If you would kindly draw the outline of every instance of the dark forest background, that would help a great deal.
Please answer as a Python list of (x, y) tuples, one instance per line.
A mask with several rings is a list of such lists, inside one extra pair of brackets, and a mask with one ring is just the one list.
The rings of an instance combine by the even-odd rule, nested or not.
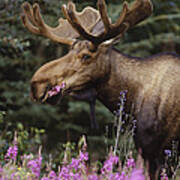
[[(24, 28), (20, 20), (21, 6), (25, 0), (0, 0), (0, 147), (1, 151), (6, 148), (8, 140), (12, 139), (13, 133), (16, 129), (19, 133), (21, 138), (27, 143), (22, 144), (22, 149), (30, 148), (34, 150), (35, 145), (43, 144), (45, 151), (50, 152), (54, 154), (62, 148), (62, 144), (68, 141), (76, 142), (82, 134), (88, 135), (89, 148), (95, 153), (104, 153), (109, 133), (108, 129), (112, 126), (114, 120), (113, 116), (99, 101), (96, 106), (96, 115), (100, 130), (94, 130), (90, 128), (89, 111), (89, 106), (86, 102), (76, 101), (66, 96), (60, 105), (56, 106), (44, 105), (36, 104), (31, 101), (29, 96), (30, 86), (30, 80), (34, 72), (42, 65), (47, 62), (60, 57), (68, 52), (68, 47), (63, 45), (52, 42), (46, 38), (34, 35)], [(170, 52), (180, 54), (180, 0), (153, 0), (154, 7), (154, 11), (152, 16), (134, 28), (129, 30), (124, 36), (116, 47), (122, 52), (129, 55), (141, 57), (146, 57), (157, 53)], [(61, 7), (63, 3), (68, 3), (64, 0), (27, 0), (32, 4), (36, 2), (40, 5), (42, 14), (44, 15), (45, 22), (52, 26), (56, 26), (60, 16), (62, 16)], [(107, 0), (108, 12), (114, 22), (117, 18), (122, 8), (123, 0)], [(88, 5), (96, 7), (96, 1), (74, 0), (79, 11)]]

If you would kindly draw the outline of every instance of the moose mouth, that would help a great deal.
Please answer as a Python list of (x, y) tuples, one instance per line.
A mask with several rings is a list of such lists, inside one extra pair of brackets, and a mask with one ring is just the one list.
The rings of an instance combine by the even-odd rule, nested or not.
[(63, 95), (63, 91), (65, 88), (65, 83), (60, 84), (62, 85), (57, 85), (53, 87), (49, 90), (46, 92), (47, 96), (47, 99), (45, 99), (45, 102), (48, 102), (46, 103), (54, 105), (61, 101)]
[(44, 94), (44, 97), (42, 101), (43, 103), (47, 103), (53, 105), (59, 104), (60, 103), (62, 98), (66, 95), (68, 94), (73, 97), (78, 97), (79, 94), (83, 94), (88, 90), (84, 87), (86, 87), (86, 85), (79, 85), (73, 88), (70, 88), (66, 89), (66, 85), (64, 82), (60, 85), (56, 85), (49, 89), (48, 88)]

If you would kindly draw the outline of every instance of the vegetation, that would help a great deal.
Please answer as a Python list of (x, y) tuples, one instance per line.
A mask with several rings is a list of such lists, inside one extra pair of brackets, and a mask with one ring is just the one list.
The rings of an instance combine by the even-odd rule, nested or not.
[[(89, 155), (87, 151), (88, 146), (86, 141), (86, 137), (84, 136), (80, 139), (77, 147), (75, 149), (75, 145), (69, 142), (65, 144), (62, 158), (57, 167), (53, 166), (56, 165), (50, 155), (48, 160), (44, 161), (42, 154), (41, 155), (42, 145), (39, 149), (39, 153), (35, 156), (34, 154), (27, 152), (23, 154), (19, 151), (19, 144), (23, 142), (21, 138), (21, 133), (15, 132), (14, 137), (13, 143), (7, 150), (6, 154), (1, 154), (2, 159), (0, 167), (0, 179), (10, 179), (17, 180), (21, 179), (38, 180), (38, 179), (45, 180), (80, 180), (78, 179), (86, 180), (131, 180), (144, 180), (148, 178), (148, 174), (142, 158), (140, 151), (135, 161), (133, 154), (135, 150), (133, 146), (133, 138), (135, 127), (135, 123), (131, 124), (131, 123), (128, 124), (128, 128), (124, 128), (123, 125), (125, 123), (122, 119), (123, 115), (123, 111), (125, 99), (125, 95), (123, 92), (120, 99), (120, 105), (119, 109), (116, 113), (117, 119), (117, 128), (115, 140), (115, 147), (111, 146), (109, 153), (103, 163), (97, 160), (92, 162), (89, 158)], [(177, 159), (177, 150), (175, 147), (174, 149), (165, 151), (167, 160), (165, 165), (161, 172), (161, 180), (168, 180), (167, 174), (168, 170), (166, 165), (170, 165), (171, 170), (173, 174), (173, 179), (179, 179), (178, 171), (179, 169), (179, 164), (174, 168), (172, 163), (174, 158)], [(119, 148), (118, 144), (122, 144)], [(121, 134), (123, 136), (118, 136)]]
[[(100, 128), (98, 131), (90, 128), (89, 108), (87, 102), (78, 102), (68, 97), (64, 98), (62, 104), (57, 106), (42, 105), (33, 103), (29, 97), (29, 82), (34, 72), (43, 64), (49, 61), (60, 57), (67, 53), (68, 47), (54, 43), (47, 39), (33, 35), (24, 28), (20, 20), (21, 8), (21, 4), (26, 0), (2, 0), (0, 4), (0, 80), (0, 151), (1, 166), (4, 168), (9, 165), (14, 166), (17, 173), (18, 163), (13, 160), (10, 163), (4, 160), (4, 156), (14, 136), (13, 132), (17, 131), (18, 150), (23, 154), (27, 154), (27, 151), (34, 153), (38, 152), (38, 148), (41, 144), (43, 148), (43, 157), (48, 160), (48, 154), (52, 154), (53, 163), (52, 168), (56, 169), (59, 163), (64, 155), (64, 150), (63, 146), (67, 141), (72, 142), (77, 142), (82, 133), (87, 135), (89, 156), (92, 161), (103, 160), (107, 157), (107, 153), (112, 145), (121, 151), (119, 154), (122, 162), (126, 162), (127, 149), (119, 148), (119, 144), (124, 144), (120, 147), (127, 147), (126, 144), (129, 134), (125, 133), (117, 147), (115, 141), (115, 131), (119, 126), (114, 121), (113, 115), (109, 112), (98, 102), (96, 106), (96, 114), (98, 123)], [(128, 31), (116, 46), (122, 52), (130, 55), (143, 57), (167, 51), (180, 54), (180, 4), (179, 0), (153, 0), (154, 6), (154, 12), (151, 17), (134, 28)], [(37, 2), (39, 3), (46, 22), (51, 25), (55, 26), (59, 17), (62, 16), (61, 5), (67, 2), (66, 0), (28, 0), (31, 4)], [(123, 0), (116, 0), (112, 1), (107, 1), (108, 5), (108, 11), (113, 21), (117, 18), (122, 7)], [(79, 10), (88, 5), (96, 7), (96, 1), (91, 1), (75, 0)], [(172, 165), (178, 166), (178, 159), (175, 158), (167, 163)], [(133, 144), (131, 143), (130, 149), (133, 150)]]
[[(48, 180), (68, 180), (72, 179), (76, 180), (82, 179), (82, 180), (86, 179), (91, 180), (106, 180), (106, 179), (110, 180), (114, 179), (125, 180), (130, 180), (135, 179), (144, 180), (145, 176), (143, 174), (143, 160), (139, 157), (136, 165), (134, 160), (130, 153), (123, 167), (118, 156), (116, 156), (111, 150), (106, 161), (102, 164), (99, 163), (101, 167), (98, 167), (98, 164), (93, 164), (95, 165), (88, 166), (88, 153), (86, 152), (87, 146), (85, 136), (82, 137), (79, 142), (79, 153), (76, 158), (72, 157), (71, 149), (70, 147), (70, 143), (66, 144), (66, 148), (61, 166), (59, 166), (57, 174), (53, 169), (50, 161), (46, 166), (47, 170), (43, 173), (41, 169), (43, 165), (41, 153), (41, 149), (40, 149), (37, 157), (35, 157), (31, 154), (27, 155), (23, 155), (19, 161), (17, 167), (17, 156), (18, 152), (17, 143), (17, 139), (16, 141), (17, 136), (15, 134), (15, 138), (12, 146), (8, 150), (5, 156), (5, 160), (8, 162), (2, 167), (0, 167), (0, 179), (12, 179), (16, 180), (23, 179), (37, 180), (35, 179)], [(167, 177), (165, 172), (162, 177)]]

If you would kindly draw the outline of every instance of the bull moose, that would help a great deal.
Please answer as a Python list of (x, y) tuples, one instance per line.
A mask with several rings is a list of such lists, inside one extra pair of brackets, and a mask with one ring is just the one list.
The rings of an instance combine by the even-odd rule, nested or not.
[[(105, 0), (98, 0), (97, 4), (98, 10), (91, 7), (87, 7), (81, 12), (77, 12), (74, 3), (70, 2), (66, 5), (61, 6), (63, 13), (66, 19), (60, 18), (58, 27), (50, 27), (43, 21), (38, 4), (31, 5), (27, 2), (22, 5), (23, 10), (22, 21), (26, 28), (34, 34), (42, 35), (56, 42), (69, 45), (70, 49), (68, 54), (61, 58), (47, 63), (41, 67), (34, 75), (31, 81), (31, 96), (35, 101), (53, 103), (57, 101), (62, 97), (66, 95), (83, 97), (88, 100), (97, 98), (112, 112), (117, 109), (118, 99), (120, 91), (127, 90), (127, 100), (125, 108), (128, 113), (133, 108), (133, 115), (137, 121), (137, 126), (135, 136), (135, 143), (137, 148), (142, 150), (142, 155), (149, 166), (150, 180), (158, 179), (158, 171), (163, 161), (163, 152), (167, 145), (174, 139), (179, 139), (180, 131), (180, 57), (169, 53), (160, 54), (150, 57), (142, 59), (125, 55), (117, 51), (112, 45), (118, 41), (127, 30), (151, 15), (153, 8), (151, 0), (136, 0), (130, 8), (125, 1), (120, 17), (113, 24), (107, 14)], [(79, 39), (81, 36), (84, 40)]]

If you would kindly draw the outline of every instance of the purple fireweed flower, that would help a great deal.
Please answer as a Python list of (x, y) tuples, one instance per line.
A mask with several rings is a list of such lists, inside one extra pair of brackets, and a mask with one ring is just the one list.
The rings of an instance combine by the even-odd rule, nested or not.
[(80, 167), (80, 160), (78, 159), (72, 158), (72, 160), (70, 164), (68, 165), (68, 169), (74, 169), (76, 172)]
[(82, 173), (76, 172), (77, 173), (71, 172), (70, 173), (70, 178), (71, 176), (70, 180), (83, 180), (85, 179), (82, 179), (81, 174)]
[(72, 179), (73, 180), (81, 180), (82, 178), (82, 174), (86, 173), (87, 168), (85, 164), (85, 160), (86, 162), (88, 159), (88, 154), (89, 153), (80, 151), (78, 159), (74, 158), (71, 159), (71, 163), (67, 165), (62, 167), (59, 174), (58, 178), (66, 180)]
[(88, 159), (88, 152), (82, 153), (84, 152), (80, 151), (79, 158), (80, 161), (87, 161)]
[(49, 174), (49, 178), (55, 180), (57, 179), (57, 175), (56, 174), (52, 169)]
[(56, 86), (54, 87), (49, 91), (48, 92), (49, 97), (55, 96), (56, 95), (60, 92), (61, 88), (61, 86)]
[(60, 173), (59, 174), (58, 178), (63, 179), (69, 180), (70, 178), (69, 169), (67, 167), (63, 166), (61, 169)]
[(113, 164), (111, 162), (107, 161), (106, 163), (105, 161), (103, 168), (101, 170), (102, 175), (103, 175), (107, 174), (111, 172), (113, 168)]
[(80, 151), (79, 158), (80, 159), (72, 158), (71, 163), (66, 167), (70, 170), (74, 170), (77, 171), (81, 169), (81, 170), (85, 170), (86, 168), (84, 161), (87, 161), (88, 159), (88, 153), (86, 152), (84, 153)]
[(130, 178), (126, 179), (129, 180), (145, 180), (145, 176), (143, 174), (143, 170), (142, 169), (138, 169), (134, 168), (131, 174)]
[(171, 157), (172, 152), (170, 151), (172, 150), (166, 149), (165, 148), (164, 153), (169, 157)]
[(110, 159), (109, 159), (114, 165), (118, 163), (119, 161), (119, 157), (115, 156), (110, 156)]
[(109, 159), (107, 159), (104, 163), (104, 165), (102, 169), (101, 168), (101, 172), (103, 175), (111, 173), (113, 169), (113, 166), (117, 164), (119, 162), (119, 158), (117, 156), (111, 155), (110, 154)]
[(168, 177), (166, 173), (166, 169), (162, 169), (161, 176), (161, 180), (168, 180)]
[(63, 83), (59, 86), (60, 85), (57, 85), (50, 90), (48, 92), (48, 96), (51, 97), (57, 95), (61, 90), (61, 89), (65, 88), (65, 83)]
[(81, 180), (82, 178), (81, 177), (81, 173), (76, 171), (75, 169), (69, 169), (69, 165), (68, 167), (63, 166), (60, 172), (58, 177), (59, 179), (57, 180), (62, 180), (60, 179), (67, 180)]
[(123, 178), (122, 177), (119, 173), (110, 173), (108, 176), (108, 180), (126, 180)]
[(88, 180), (99, 180), (98, 175), (94, 174), (90, 174), (89, 176), (88, 174)]
[(40, 176), (41, 165), (42, 161), (42, 157), (40, 155), (37, 159), (31, 160), (27, 163), (27, 166), (37, 178), (38, 177)]
[(119, 180), (126, 180), (127, 176), (125, 171), (122, 171), (120, 175)]
[(57, 177), (56, 173), (52, 170), (51, 170), (48, 175), (48, 177), (45, 177), (45, 175), (42, 179), (41, 177), (41, 180), (61, 180)]
[(16, 159), (18, 153), (18, 149), (17, 145), (14, 145), (9, 147), (5, 156), (6, 160), (7, 159), (17, 160)]
[(134, 168), (135, 166), (135, 162), (133, 158), (129, 158), (126, 163), (127, 168)]
[(11, 179), (15, 179), (15, 177), (14, 177), (16, 173), (17, 172), (13, 172), (11, 175)]
[(165, 177), (161, 177), (161, 180), (169, 180), (167, 176), (163, 176)]

